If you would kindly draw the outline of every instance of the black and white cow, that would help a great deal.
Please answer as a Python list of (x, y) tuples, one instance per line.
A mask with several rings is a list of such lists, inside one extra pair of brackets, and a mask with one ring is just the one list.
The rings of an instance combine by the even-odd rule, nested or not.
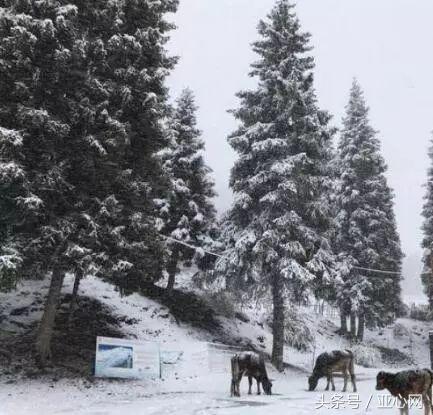
[(395, 373), (390, 373), (382, 371), (377, 374), (377, 381), (376, 390), (388, 389), (391, 394), (399, 399), (401, 404), (400, 411), (402, 415), (409, 414), (408, 402), (411, 395), (421, 395), (425, 412), (425, 415), (430, 415), (432, 408), (432, 395), (433, 373), (430, 369), (420, 369), (418, 370), (408, 370)]
[(349, 350), (335, 350), (335, 351), (323, 353), (318, 356), (312, 374), (308, 380), (310, 391), (314, 391), (320, 378), (325, 377), (327, 378), (327, 383), (326, 390), (329, 390), (330, 382), (332, 385), (332, 390), (335, 391), (335, 386), (333, 377), (333, 373), (339, 371), (343, 373), (344, 383), (343, 392), (346, 392), (349, 375), (349, 373), (353, 387), (353, 391), (356, 392), (356, 383), (354, 369), (354, 358), (353, 353)]
[(251, 394), (252, 383), (252, 379), (255, 378), (257, 385), (257, 394), (260, 394), (260, 384), (262, 384), (265, 394), (270, 395), (272, 394), (271, 387), (272, 389), (272, 384), (268, 377), (263, 356), (257, 354), (252, 352), (246, 352), (234, 355), (231, 359), (231, 370), (232, 374), (231, 391), (231, 396), (240, 396), (240, 383), (243, 376), (247, 376), (249, 381), (249, 394)]

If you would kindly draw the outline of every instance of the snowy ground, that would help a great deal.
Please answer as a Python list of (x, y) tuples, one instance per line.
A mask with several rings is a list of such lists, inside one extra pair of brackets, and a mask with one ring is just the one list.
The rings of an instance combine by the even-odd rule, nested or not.
[[(229, 397), (229, 374), (214, 374), (190, 379), (150, 382), (138, 382), (98, 381), (92, 384), (82, 383), (73, 384), (61, 381), (57, 383), (28, 381), (20, 385), (1, 385), (0, 394), (0, 415), (60, 415), (64, 414), (85, 415), (133, 415), (137, 414), (154, 415), (172, 414), (181, 415), (281, 415), (341, 414), (398, 414), (397, 408), (380, 408), (380, 395), (374, 390), (376, 371), (362, 369), (358, 372), (359, 405), (355, 402), (358, 398), (349, 392), (339, 399), (342, 382), (341, 378), (336, 380), (337, 392), (323, 392), (324, 381), (320, 382), (317, 392), (307, 392), (306, 387), (306, 377), (289, 372), (284, 375), (278, 375), (274, 381), (274, 396), (247, 396), (247, 382), (245, 378), (241, 387), (242, 397), (237, 399)], [(322, 393), (327, 403), (333, 399), (337, 402), (346, 402), (344, 407), (331, 409), (330, 406), (318, 409)], [(421, 414), (422, 410), (413, 410), (413, 414)]]
[[(336, 379), (337, 393), (324, 392), (325, 402), (329, 403), (333, 399), (338, 408), (330, 408), (329, 404), (317, 410), (325, 384), (323, 379), (316, 392), (307, 392), (307, 376), (311, 369), (315, 357), (324, 350), (341, 349), (351, 346), (335, 333), (336, 325), (330, 320), (321, 316), (306, 316), (310, 328), (316, 335), (315, 348), (304, 354), (289, 347), (285, 351), (285, 361), (300, 369), (280, 374), (272, 372), (269, 364), (270, 377), (274, 379), (273, 396), (248, 396), (246, 378), (241, 386), (243, 397), (234, 399), (229, 396), (230, 380), (227, 355), (218, 356), (209, 354), (209, 342), (217, 341), (207, 332), (195, 329), (186, 324), (178, 325), (167, 309), (156, 302), (136, 294), (121, 298), (111, 285), (94, 278), (88, 278), (82, 282), (80, 293), (98, 298), (111, 308), (115, 314), (126, 316), (135, 322), (123, 326), (124, 337), (158, 342), (164, 350), (183, 352), (182, 357), (174, 364), (168, 364), (163, 368), (164, 380), (129, 381), (107, 380), (92, 380), (19, 379), (12, 383), (0, 378), (0, 415), (137, 415), (175, 414), (180, 415), (259, 415), (282, 414), (299, 415), (316, 413), (321, 414), (398, 414), (397, 408), (379, 409), (379, 396), (375, 390), (375, 376), (385, 365), (379, 365), (372, 369), (357, 367), (359, 399), (359, 409), (354, 396), (347, 394), (341, 399), (338, 394), (342, 387), (342, 379)], [(399, 349), (414, 357), (413, 367), (422, 367), (429, 364), (427, 335), (430, 325), (402, 318), (394, 325), (379, 332), (367, 332), (366, 343)], [(29, 285), (20, 287), (18, 299), (2, 294), (0, 298), (0, 314), (12, 316), (0, 322), (0, 329), (19, 331), (23, 322), (28, 323), (40, 317), (40, 309), (36, 307), (25, 314), (13, 313), (18, 309), (29, 306), (33, 300), (32, 291), (43, 292), (47, 287), (43, 282), (34, 282)], [(247, 339), (269, 353), (271, 345), (270, 329), (263, 322), (251, 318), (250, 323), (234, 319), (221, 319), (226, 334), (234, 339)], [(64, 291), (70, 292), (72, 280), (67, 279)], [(414, 409), (413, 414), (423, 412)]]

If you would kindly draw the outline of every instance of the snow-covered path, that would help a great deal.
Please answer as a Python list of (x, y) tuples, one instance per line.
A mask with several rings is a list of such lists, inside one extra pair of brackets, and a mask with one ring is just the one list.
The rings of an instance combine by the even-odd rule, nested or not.
[[(229, 379), (227, 374), (211, 374), (207, 377), (172, 380), (148, 383), (137, 382), (99, 381), (93, 384), (72, 384), (67, 382), (43, 383), (28, 381), (22, 384), (0, 385), (0, 415), (9, 415), (162, 415), (166, 414), (191, 415), (311, 415), (312, 413), (334, 415), (339, 414), (350, 415), (373, 414), (398, 414), (398, 408), (379, 408), (379, 394), (375, 390), (375, 370), (370, 371), (363, 369), (358, 382), (360, 405), (358, 409), (347, 404), (333, 409), (328, 406), (317, 410), (316, 406), (324, 393), (325, 401), (329, 401), (340, 392), (323, 392), (324, 383), (322, 379), (316, 392), (307, 392), (306, 387), (306, 377), (291, 373), (280, 376), (274, 381), (274, 396), (247, 396), (247, 379), (241, 385), (243, 397), (235, 399), (229, 397)], [(336, 379), (337, 391), (342, 388), (342, 379)], [(352, 399), (352, 406), (354, 397), (345, 393), (343, 400)], [(415, 409), (410, 414), (422, 414), (423, 410)]]

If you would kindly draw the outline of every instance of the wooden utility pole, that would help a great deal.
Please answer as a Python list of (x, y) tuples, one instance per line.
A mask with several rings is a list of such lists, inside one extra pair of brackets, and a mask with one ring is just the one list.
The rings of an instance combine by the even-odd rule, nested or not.
[(431, 332), (433, 331), (429, 332), (429, 340), (430, 356), (431, 368), (433, 371), (433, 332)]
[(350, 316), (350, 333), (351, 337), (355, 342), (357, 333), (356, 320), (356, 313), (353, 311), (351, 311)]
[[(430, 253), (430, 274), (429, 295), (429, 307), (430, 311), (432, 311), (433, 305), (433, 253)], [(430, 359), (430, 363), (432, 370), (433, 368), (433, 331), (429, 332), (429, 339)]]
[(433, 310), (433, 252), (431, 253), (430, 254), (430, 273), (429, 290), (429, 299), (428, 297), (429, 305), (429, 311), (432, 312)]

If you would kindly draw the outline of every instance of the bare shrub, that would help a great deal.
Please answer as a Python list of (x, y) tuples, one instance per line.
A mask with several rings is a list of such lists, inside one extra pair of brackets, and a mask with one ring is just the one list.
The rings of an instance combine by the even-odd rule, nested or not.
[(432, 320), (432, 315), (427, 305), (420, 305), (412, 304), (410, 309), (410, 313), (409, 315), (411, 319), (422, 321), (427, 321)]
[(369, 368), (378, 367), (381, 365), (381, 353), (376, 347), (367, 345), (360, 344), (356, 344), (351, 347), (353, 353), (355, 358), (355, 363), (361, 366)]
[(228, 318), (234, 318), (236, 314), (236, 309), (235, 307), (236, 301), (232, 293), (225, 291), (219, 291), (217, 292), (206, 292), (203, 296), (203, 300), (218, 314)]

